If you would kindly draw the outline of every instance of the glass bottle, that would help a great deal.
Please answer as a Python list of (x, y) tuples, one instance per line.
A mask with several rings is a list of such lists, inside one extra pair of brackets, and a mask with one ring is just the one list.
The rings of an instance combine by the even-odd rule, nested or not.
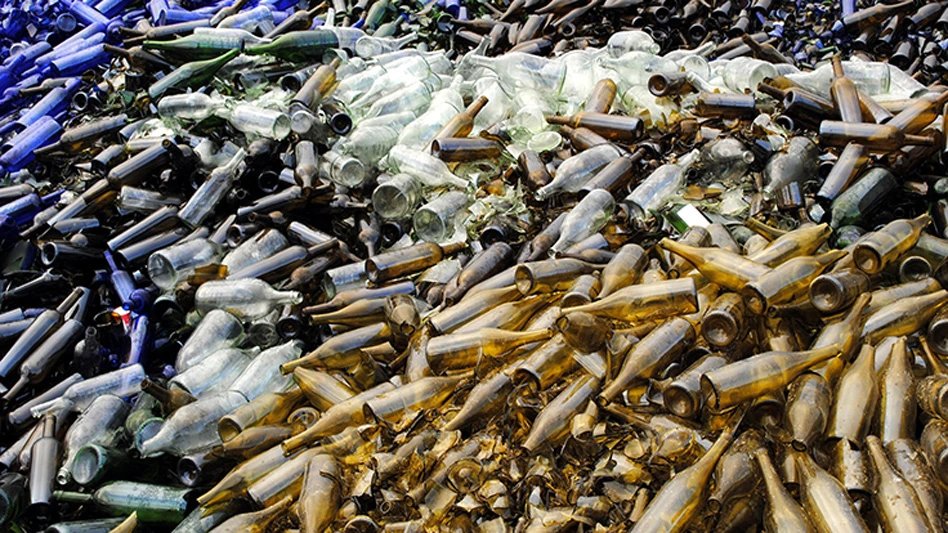
[(248, 134), (279, 140), (286, 138), (292, 131), (292, 122), (289, 116), (280, 110), (260, 107), (248, 104), (240, 104), (230, 107), (221, 107), (215, 110), (215, 115), (228, 121), (235, 129)]
[(712, 282), (734, 291), (739, 291), (748, 283), (771, 271), (769, 267), (748, 259), (741, 255), (718, 248), (703, 248), (691, 246), (667, 239), (663, 239), (659, 244), (663, 248), (677, 255), (682, 257), (695, 266), (698, 271)]
[(273, 289), (271, 285), (261, 280), (252, 278), (235, 280), (210, 281), (201, 285), (195, 294), (195, 308), (200, 312), (206, 312), (216, 309), (224, 309), (242, 319), (250, 320), (267, 315), (274, 309), (280, 306), (290, 304), (299, 304), (302, 300), (301, 293), (294, 291), (278, 291)]
[(103, 512), (115, 516), (126, 516), (135, 511), (142, 523), (173, 525), (184, 519), (190, 506), (188, 499), (191, 490), (129, 481), (116, 481), (105, 484), (92, 493), (83, 493), (64, 491), (56, 491), (54, 495), (57, 501), (68, 503), (93, 504)]
[(536, 453), (542, 447), (557, 447), (570, 433), (570, 424), (574, 418), (582, 412), (595, 395), (599, 388), (599, 380), (589, 375), (582, 375), (569, 384), (540, 411), (524, 441), (523, 446), (526, 450)]
[(816, 166), (819, 150), (815, 144), (805, 137), (798, 136), (790, 138), (785, 152), (774, 155), (767, 163), (764, 170), (764, 193), (773, 196), (779, 190), (792, 183), (801, 182), (811, 178), (816, 173)]
[(211, 239), (199, 238), (194, 238), (178, 244), (174, 244), (166, 248), (157, 251), (148, 256), (147, 270), (149, 278), (158, 287), (163, 290), (170, 290), (186, 279), (198, 268), (216, 263), (222, 255), (222, 247)]
[(626, 356), (623, 364), (615, 378), (607, 383), (605, 387), (599, 395), (599, 402), (608, 403), (627, 390), (634, 381), (655, 377), (672, 361), (677, 360), (694, 342), (696, 338), (695, 329), (689, 321), (678, 316), (663, 323), (634, 345)]
[(762, 353), (708, 372), (701, 379), (701, 388), (708, 396), (709, 406), (716, 411), (722, 411), (756, 397), (764, 393), (782, 389), (808, 368), (839, 355), (839, 347), (836, 345), (815, 350), (796, 352), (780, 352), (774, 351)]
[(361, 186), (365, 181), (367, 175), (365, 166), (362, 162), (355, 158), (342, 154), (330, 150), (323, 155), (323, 160), (320, 165), (320, 176), (325, 176), (331, 181), (344, 187), (351, 188), (356, 188)]
[(289, 246), (289, 242), (280, 230), (274, 229), (266, 229), (257, 233), (224, 256), (220, 264), (226, 266), (229, 273), (236, 272), (247, 266), (271, 256)]
[(931, 222), (931, 218), (927, 213), (913, 219), (900, 219), (890, 222), (880, 229), (865, 236), (856, 244), (852, 253), (854, 262), (859, 269), (870, 275), (880, 272), (885, 266), (910, 249), (918, 240), (921, 233)]
[(206, 313), (178, 352), (175, 364), (176, 371), (180, 374), (193, 367), (214, 353), (220, 350), (236, 347), (244, 339), (244, 329), (241, 319), (228, 311), (215, 309)]
[(610, 143), (592, 147), (576, 155), (565, 160), (556, 170), (553, 180), (536, 191), (537, 199), (543, 201), (560, 192), (576, 192), (591, 178), (606, 165), (623, 154), (623, 150)]
[(793, 532), (808, 533), (814, 533), (814, 530), (802, 508), (792, 497), (779, 477), (766, 450), (758, 450), (754, 455), (758, 463), (764, 483), (768, 503), (764, 518), (765, 528), (772, 533), (789, 533)]
[(869, 530), (840, 482), (816, 464), (808, 454), (796, 452), (791, 456), (795, 459), (796, 470), (800, 478), (800, 488), (802, 504), (807, 513), (808, 518), (813, 522), (818, 531), (844, 527), (849, 531), (868, 532)]
[(459, 191), (449, 191), (440, 196), (416, 210), (412, 218), (413, 228), (417, 237), (423, 241), (434, 242), (442, 242), (454, 236), (457, 223), (466, 213), (466, 209), (472, 202), (467, 193)]
[(130, 410), (128, 404), (117, 396), (106, 394), (94, 399), (89, 407), (82, 412), (80, 416), (70, 427), (62, 441), (62, 466), (56, 476), (57, 484), (65, 485), (72, 481), (71, 470), (74, 461), (80, 449), (85, 446), (93, 444), (109, 447), (117, 445), (122, 437), (120, 430)]
[(450, 186), (455, 188), (464, 189), (468, 186), (468, 182), (454, 175), (449, 169), (445, 163), (430, 155), (420, 151), (400, 145), (397, 145), (391, 149), (387, 158), (387, 163), (394, 171), (408, 174), (414, 177), (427, 187), (437, 187)]
[(899, 337), (893, 346), (879, 376), (880, 399), (877, 414), (876, 424), (879, 436), (886, 444), (896, 439), (903, 438), (911, 438), (915, 433), (915, 425), (917, 409), (917, 402), (914, 394), (915, 380), (911, 367), (910, 354), (906, 347), (906, 341), (904, 337)]
[(597, 66), (614, 71), (619, 75), (616, 79), (621, 89), (626, 90), (631, 86), (645, 86), (651, 76), (661, 73), (677, 72), (680, 68), (672, 61), (645, 51), (633, 50), (615, 58), (604, 56), (596, 58)]
[(139, 363), (99, 375), (71, 385), (59, 398), (34, 406), (31, 411), (35, 417), (46, 413), (64, 410), (63, 414), (70, 411), (76, 411), (81, 412), (88, 408), (95, 399), (104, 394), (111, 394), (123, 398), (135, 395), (141, 391), (141, 383), (145, 378), (145, 371)]
[(761, 314), (773, 306), (790, 301), (797, 295), (807, 291), (811, 281), (834, 263), (847, 254), (840, 250), (832, 250), (818, 256), (806, 256), (789, 259), (769, 272), (746, 284), (741, 291), (748, 309), (756, 314)]
[(633, 190), (623, 201), (629, 206), (636, 218), (643, 220), (651, 216), (650, 214), (658, 210), (685, 184), (690, 169), (698, 160), (700, 152), (697, 150), (693, 150), (679, 159), (676, 163), (666, 163), (654, 171)]
[(559, 257), (576, 245), (595, 235), (611, 217), (615, 206), (615, 202), (610, 193), (602, 189), (597, 189), (588, 193), (573, 209), (569, 211), (561, 226), (558, 239), (550, 248), (551, 254)]
[(627, 30), (613, 33), (609, 38), (606, 44), (606, 49), (612, 57), (619, 57), (628, 52), (635, 51), (640, 51), (655, 55), (660, 51), (660, 47), (648, 33), (638, 30)]
[(504, 86), (509, 89), (520, 87), (538, 90), (546, 94), (553, 96), (559, 93), (564, 83), (566, 75), (566, 68), (562, 63), (541, 57), (520, 52), (509, 52), (501, 56), (490, 58), (472, 53), (465, 55), (462, 59), (458, 69), (477, 67), (487, 68), (495, 72)]
[(306, 467), (303, 478), (299, 508), (301, 527), (304, 532), (312, 532), (323, 531), (334, 521), (342, 501), (343, 487), (340, 481), (340, 474), (338, 466), (334, 458), (327, 454), (319, 454), (312, 457)]
[(153, 100), (158, 98), (170, 89), (180, 87), (189, 87), (196, 88), (207, 84), (223, 66), (240, 55), (240, 50), (231, 50), (216, 58), (200, 61), (195, 61), (184, 64), (151, 85), (148, 89), (148, 94)]
[(217, 430), (217, 420), (239, 407), (247, 403), (247, 399), (241, 393), (234, 391), (228, 391), (216, 395), (210, 396), (184, 406), (173, 412), (153, 436), (136, 445), (142, 457), (150, 457), (165, 453), (181, 456), (221, 443)]
[(729, 61), (723, 68), (722, 76), (724, 82), (727, 87), (740, 93), (757, 90), (759, 84), (768, 78), (773, 79), (779, 75), (775, 67), (769, 62), (746, 57), (739, 57)]
[[(52, 490), (61, 449), (59, 442), (56, 437), (57, 415), (49, 413), (44, 415), (34, 430), (38, 437), (32, 445), (29, 473), (29, 511), (35, 516), (42, 519), (49, 515), (53, 492)], [(65, 416), (64, 412), (58, 416)]]
[(707, 452), (693, 464), (680, 472), (662, 487), (645, 509), (644, 513), (632, 529), (632, 533), (642, 533), (666, 530), (684, 530), (700, 511), (710, 489), (710, 480), (716, 464), (733, 440), (733, 430), (725, 430)]
[(820, 143), (830, 146), (844, 146), (852, 142), (866, 146), (870, 151), (881, 152), (896, 151), (906, 145), (915, 145), (932, 146), (936, 141), (935, 137), (907, 134), (890, 124), (852, 123), (825, 120), (820, 123), (819, 132)]
[(325, 52), (339, 46), (339, 40), (334, 32), (324, 29), (289, 32), (278, 37), (266, 44), (247, 47), (244, 52), (251, 55), (266, 54), (293, 62), (302, 62), (320, 60)]
[(266, 393), (283, 391), (290, 385), (292, 377), (283, 375), (280, 371), (280, 366), (285, 363), (297, 359), (302, 352), (302, 342), (297, 340), (278, 345), (265, 350), (258, 354), (231, 385), (228, 390), (239, 392), (250, 402)]
[(366, 165), (374, 165), (387, 155), (397, 142), (399, 134), (395, 129), (387, 126), (372, 126), (366, 127), (361, 125), (353, 130), (350, 135), (340, 142), (335, 148), (340, 152), (356, 158)]
[(239, 149), (228, 163), (213, 170), (205, 181), (178, 212), (178, 218), (183, 222), (193, 228), (201, 225), (227, 193), (246, 167), (245, 159), (246, 153), (243, 149)]
[(247, 350), (232, 348), (226, 348), (214, 351), (204, 359), (173, 377), (169, 382), (169, 388), (181, 390), (197, 397), (222, 392), (228, 389), (231, 385), (259, 352), (259, 347)]
[(404, 219), (412, 214), (422, 198), (421, 184), (413, 177), (407, 174), (401, 173), (384, 179), (380, 176), (378, 185), (372, 195), (372, 204), (375, 211), (381, 218), (389, 220), (400, 220)]

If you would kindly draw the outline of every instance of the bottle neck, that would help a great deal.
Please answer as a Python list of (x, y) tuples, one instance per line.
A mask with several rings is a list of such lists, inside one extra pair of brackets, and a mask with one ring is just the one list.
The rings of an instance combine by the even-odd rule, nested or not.
[(55, 501), (70, 503), (80, 503), (78, 504), (91, 503), (94, 501), (94, 495), (89, 493), (83, 493), (71, 491), (56, 491), (53, 493)]
[(486, 106), (488, 102), (488, 98), (484, 96), (480, 96), (465, 110), (465, 114), (473, 119)]
[(154, 397), (160, 403), (167, 408), (172, 403), (173, 397), (171, 391), (150, 380), (147, 379), (141, 382), (141, 387), (142, 391)]

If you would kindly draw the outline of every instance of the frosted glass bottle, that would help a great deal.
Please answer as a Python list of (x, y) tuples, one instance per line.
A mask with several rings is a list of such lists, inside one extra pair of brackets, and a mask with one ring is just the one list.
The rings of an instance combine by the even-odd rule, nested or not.
[(768, 62), (747, 57), (739, 57), (729, 61), (723, 70), (722, 76), (725, 84), (728, 88), (741, 93), (748, 91), (756, 91), (758, 86), (764, 79), (777, 77), (778, 73), (774, 66)]
[(634, 216), (643, 220), (649, 217), (650, 213), (658, 210), (685, 184), (689, 168), (698, 160), (699, 150), (694, 150), (683, 156), (675, 163), (666, 163), (655, 170), (628, 195), (625, 200), (632, 210)]

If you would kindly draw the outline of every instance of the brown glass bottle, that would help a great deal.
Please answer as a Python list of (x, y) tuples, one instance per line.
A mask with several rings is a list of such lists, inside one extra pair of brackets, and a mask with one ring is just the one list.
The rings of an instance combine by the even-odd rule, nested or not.
[(547, 122), (556, 125), (564, 125), (576, 128), (585, 128), (601, 135), (611, 141), (623, 143), (632, 143), (641, 138), (644, 132), (644, 124), (639, 118), (583, 111), (568, 117), (555, 115), (547, 117)]
[(418, 272), (436, 264), (446, 257), (465, 249), (467, 246), (464, 242), (448, 244), (443, 246), (429, 242), (425, 242), (404, 248), (380, 254), (365, 261), (365, 267), (367, 278), (373, 283), (380, 283)]
[(851, 123), (825, 120), (820, 123), (819, 132), (819, 139), (821, 143), (829, 146), (844, 146), (851, 142), (863, 145), (871, 151), (884, 152), (894, 152), (907, 145), (915, 145), (932, 146), (936, 141), (935, 137), (906, 134), (895, 126), (889, 124)]
[(467, 108), (450, 119), (433, 138), (438, 139), (442, 139), (454, 137), (467, 137), (472, 131), (474, 124), (474, 119), (487, 104), (488, 100), (485, 96), (480, 96), (471, 103)]

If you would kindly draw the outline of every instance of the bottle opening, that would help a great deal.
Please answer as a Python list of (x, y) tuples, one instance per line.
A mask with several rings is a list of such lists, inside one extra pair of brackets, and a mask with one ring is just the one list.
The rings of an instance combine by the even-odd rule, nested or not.
[(77, 454), (71, 467), (71, 473), (74, 480), (81, 485), (88, 485), (94, 482), (105, 463), (105, 458), (96, 447), (87, 446), (81, 449)]
[(176, 278), (173, 265), (167, 258), (159, 254), (152, 254), (148, 259), (148, 264), (147, 268), (149, 277), (156, 286), (165, 291), (172, 289), (175, 285)]

